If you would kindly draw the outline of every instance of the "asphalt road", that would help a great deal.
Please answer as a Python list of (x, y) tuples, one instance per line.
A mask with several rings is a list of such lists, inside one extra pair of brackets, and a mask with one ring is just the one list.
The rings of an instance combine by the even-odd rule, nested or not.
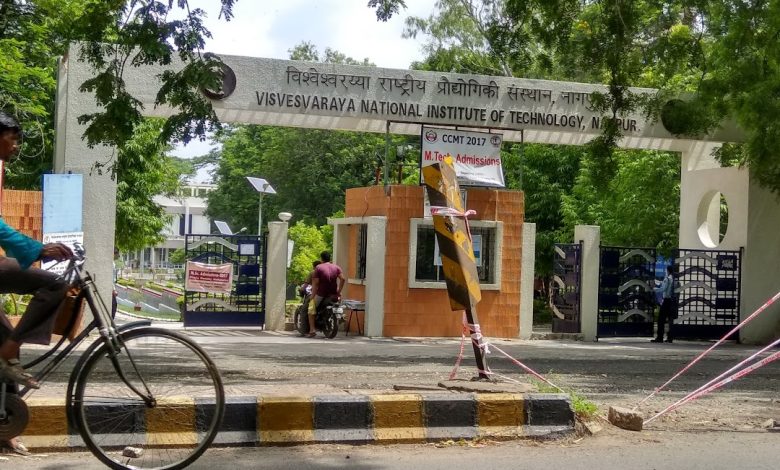
[[(281, 395), (340, 393), (358, 393), (362, 391), (388, 390), (399, 385), (435, 386), (448, 377), (458, 355), (460, 339), (374, 339), (340, 335), (333, 340), (300, 338), (296, 334), (255, 331), (191, 330), (185, 332), (206, 348), (221, 371), (228, 395), (276, 394)], [(597, 342), (494, 340), (493, 344), (562, 387), (573, 391), (599, 405), (604, 413), (609, 405), (634, 406), (712, 343), (682, 342), (671, 344), (654, 344), (645, 339), (612, 339)], [(756, 429), (768, 418), (780, 419), (780, 360), (760, 369), (743, 379), (652, 424), (659, 429), (739, 430)], [(640, 409), (648, 414), (660, 409), (756, 351), (756, 347), (725, 343), (671, 385), (670, 390), (649, 401)], [(489, 361), (491, 369), (505, 377), (527, 382), (531, 377), (493, 348)], [(63, 397), (72, 358), (35, 396)], [(476, 372), (471, 349), (467, 343), (459, 377), (470, 378)]]
[[(546, 470), (560, 468), (571, 470), (652, 470), (717, 470), (721, 469), (764, 470), (778, 469), (780, 433), (754, 432), (733, 432), (687, 433), (651, 432), (633, 433), (626, 431), (607, 430), (591, 438), (544, 442), (529, 441), (426, 444), (379, 446), (316, 445), (289, 447), (218, 448), (210, 450), (189, 469), (223, 469), (325, 470), (338, 469), (369, 470), (403, 470), (416, 469), (437, 470), (476, 469), (507, 469), (514, 468)], [(0, 465), (22, 465), (25, 469), (56, 470), (87, 470), (104, 468), (90, 453), (79, 453), (38, 455), (30, 458), (8, 457)]]

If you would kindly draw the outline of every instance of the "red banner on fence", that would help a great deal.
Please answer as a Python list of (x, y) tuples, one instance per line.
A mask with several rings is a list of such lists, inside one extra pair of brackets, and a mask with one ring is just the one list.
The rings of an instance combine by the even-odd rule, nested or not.
[(217, 265), (187, 261), (186, 267), (185, 288), (188, 291), (230, 294), (232, 287), (233, 265), (229, 263)]

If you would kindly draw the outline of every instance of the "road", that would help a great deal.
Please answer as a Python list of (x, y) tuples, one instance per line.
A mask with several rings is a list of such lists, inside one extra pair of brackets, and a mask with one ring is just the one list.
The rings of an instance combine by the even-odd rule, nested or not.
[[(189, 468), (206, 470), (228, 468), (237, 469), (312, 470), (347, 469), (358, 470), (405, 470), (423, 468), (428, 470), (487, 469), (507, 469), (514, 468), (547, 470), (559, 468), (570, 470), (666, 470), (717, 470), (721, 469), (760, 470), (778, 469), (780, 433), (756, 432), (736, 432), (685, 433), (650, 431), (639, 433), (609, 429), (591, 438), (541, 442), (531, 441), (424, 444), (378, 446), (316, 445), (291, 447), (237, 448), (211, 449)], [(77, 453), (40, 455), (28, 458), (10, 457), (0, 464), (22, 464), (25, 469), (55, 470), (88, 470), (104, 468), (90, 453)]]
[[(447, 378), (459, 351), (459, 339), (406, 339), (346, 337), (341, 332), (335, 340), (301, 338), (292, 333), (195, 330), (185, 332), (207, 349), (220, 369), (229, 395), (273, 394), (278, 395), (352, 393), (368, 390), (388, 390), (398, 385), (413, 384), (435, 387), (438, 382)], [(610, 339), (595, 343), (556, 341), (493, 340), (493, 344), (542, 374), (557, 385), (574, 391), (600, 406), (603, 413), (611, 405), (633, 406), (712, 343), (682, 342), (671, 344), (654, 344), (645, 339)], [(768, 418), (780, 419), (780, 360), (757, 371), (745, 378), (650, 425), (653, 429), (714, 431), (759, 429)], [(640, 410), (648, 414), (660, 409), (757, 350), (753, 347), (728, 343), (717, 349), (674, 383), (669, 391), (647, 402)], [(528, 382), (529, 376), (494, 349), (488, 361), (492, 370), (512, 379)], [(75, 359), (71, 359), (36, 396), (63, 397), (69, 366)], [(460, 378), (470, 378), (475, 370), (471, 349), (467, 344)]]

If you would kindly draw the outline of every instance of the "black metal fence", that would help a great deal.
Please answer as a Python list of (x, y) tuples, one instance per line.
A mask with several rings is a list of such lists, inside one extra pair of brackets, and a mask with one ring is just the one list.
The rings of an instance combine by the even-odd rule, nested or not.
[(677, 338), (706, 339), (719, 339), (739, 323), (741, 280), (742, 251), (722, 250), (678, 250), (675, 260), (675, 268), (679, 284), (678, 316), (673, 325), (673, 336)]
[(232, 263), (233, 267), (233, 282), (230, 294), (185, 291), (185, 301), (184, 322), (185, 326), (264, 326), (265, 320), (266, 237), (246, 235), (186, 235), (185, 244), (186, 257), (188, 261), (212, 264)]
[(653, 291), (655, 275), (656, 252), (654, 248), (619, 247), (615, 246), (601, 246), (598, 303), (598, 314), (597, 337), (630, 336), (653, 336), (655, 301)]
[(551, 297), (551, 306), (553, 313), (552, 331), (556, 333), (579, 333), (581, 329), (580, 301), (582, 261), (582, 243), (574, 244), (555, 244), (554, 248), (553, 279)]

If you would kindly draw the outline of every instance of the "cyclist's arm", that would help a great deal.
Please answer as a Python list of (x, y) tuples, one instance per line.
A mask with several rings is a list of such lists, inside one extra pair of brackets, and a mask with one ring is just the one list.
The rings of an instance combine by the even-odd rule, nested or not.
[(6, 224), (3, 219), (0, 219), (0, 245), (5, 251), (8, 257), (15, 258), (23, 269), (27, 268), (35, 261), (39, 259), (44, 245), (38, 241), (24, 235)]

